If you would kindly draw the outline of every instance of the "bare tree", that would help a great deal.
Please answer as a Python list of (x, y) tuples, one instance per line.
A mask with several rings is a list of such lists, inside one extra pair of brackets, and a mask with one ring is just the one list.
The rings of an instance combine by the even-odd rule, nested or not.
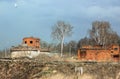
[(83, 38), (78, 41), (77, 47), (79, 48), (83, 46), (90, 45), (94, 46), (95, 44), (96, 46), (96, 43), (93, 39), (86, 37)]
[(119, 36), (118, 43), (120, 46), (120, 38)]
[(107, 45), (112, 44), (118, 44), (119, 38), (119, 36), (116, 32), (112, 31), (108, 34), (107, 39), (110, 39), (106, 41), (106, 43)]
[(41, 43), (41, 48), (48, 48), (49, 47), (49, 43), (48, 43), (45, 41), (41, 40), (41, 41), (40, 45)]
[(69, 55), (72, 56), (74, 54), (75, 55), (77, 51), (77, 42), (73, 40), (68, 43), (69, 51)]
[(63, 55), (63, 46), (65, 37), (70, 36), (72, 35), (72, 31), (73, 27), (69, 24), (66, 23), (62, 21), (58, 21), (53, 27), (52, 29), (52, 33), (51, 34), (53, 39), (56, 39), (60, 41), (61, 45), (61, 58)]
[[(101, 21), (96, 21), (92, 23), (92, 29), (90, 31), (90, 36), (93, 40), (94, 39), (95, 42), (100, 45), (104, 46), (113, 42), (115, 43), (117, 39), (118, 41), (118, 37), (117, 33), (112, 30), (110, 26), (109, 22)], [(114, 40), (114, 38), (115, 38), (115, 39)]]

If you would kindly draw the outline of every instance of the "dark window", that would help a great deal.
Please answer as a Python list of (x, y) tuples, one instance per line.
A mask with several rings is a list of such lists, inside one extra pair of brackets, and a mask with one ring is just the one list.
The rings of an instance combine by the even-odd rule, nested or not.
[(25, 41), (25, 45), (27, 42), (28, 41)]
[(30, 44), (34, 43), (32, 42), (34, 41), (30, 41)]
[(85, 58), (86, 56), (86, 51), (81, 51), (80, 54), (81, 58)]
[(118, 48), (114, 48), (114, 50), (118, 50)]
[(114, 58), (119, 58), (119, 55), (113, 55)]

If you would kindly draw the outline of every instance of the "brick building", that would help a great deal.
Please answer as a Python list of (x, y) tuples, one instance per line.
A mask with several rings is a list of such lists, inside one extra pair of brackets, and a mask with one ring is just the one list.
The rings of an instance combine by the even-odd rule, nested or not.
[(27, 44), (27, 46), (36, 48), (40, 48), (40, 39), (39, 38), (31, 37), (27, 37), (23, 38), (23, 44)]
[(18, 46), (15, 46), (11, 48), (11, 58), (19, 58), (24, 57), (33, 58), (39, 55), (40, 53), (40, 39), (39, 38), (31, 37), (26, 37), (24, 38), (23, 39), (22, 44)]
[(120, 59), (120, 46), (118, 45), (111, 45), (113, 46), (109, 46), (105, 48), (104, 48), (101, 46), (82, 46), (82, 47), (78, 49), (78, 58), (79, 60), (88, 61), (119, 61)]

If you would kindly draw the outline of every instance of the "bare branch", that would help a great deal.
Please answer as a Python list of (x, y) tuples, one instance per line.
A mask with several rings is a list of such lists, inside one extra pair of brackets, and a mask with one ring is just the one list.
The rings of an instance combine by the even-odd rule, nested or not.
[(72, 31), (73, 27), (69, 24), (66, 23), (62, 21), (58, 21), (52, 28), (52, 33), (51, 34), (53, 39), (56, 39), (60, 41), (61, 45), (61, 55), (62, 57), (63, 49), (63, 45), (65, 37), (71, 36), (72, 35)]

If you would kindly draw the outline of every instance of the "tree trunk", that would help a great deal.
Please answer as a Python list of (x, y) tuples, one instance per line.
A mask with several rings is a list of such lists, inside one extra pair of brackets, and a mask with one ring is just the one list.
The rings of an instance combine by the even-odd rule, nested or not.
[(61, 58), (63, 55), (63, 49), (64, 37), (63, 37), (61, 41)]

